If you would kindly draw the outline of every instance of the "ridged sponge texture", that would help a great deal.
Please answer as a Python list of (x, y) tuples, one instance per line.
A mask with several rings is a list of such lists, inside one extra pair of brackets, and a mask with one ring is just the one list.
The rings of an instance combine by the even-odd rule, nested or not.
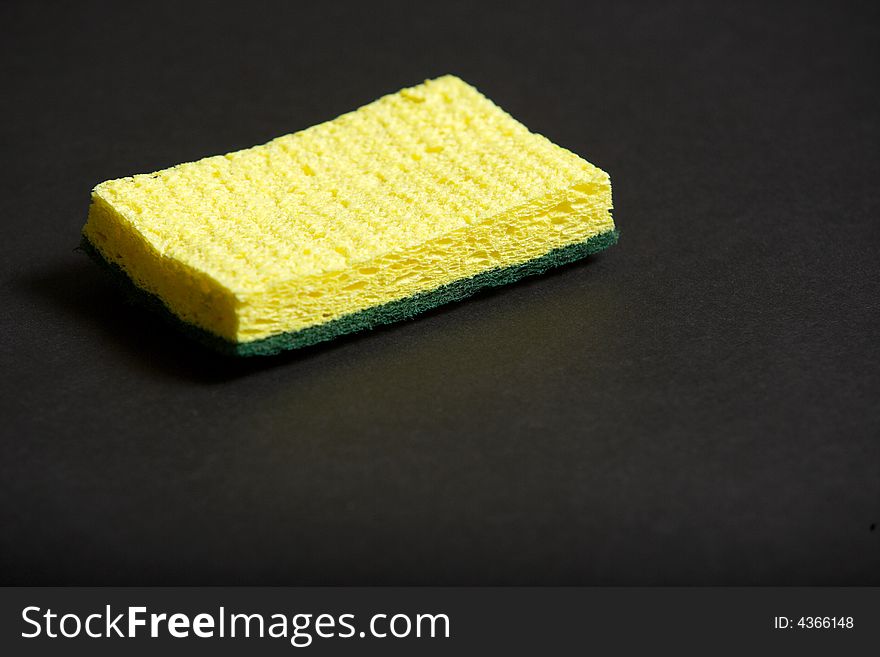
[(333, 120), (249, 149), (187, 163), (157, 172), (104, 182), (94, 189), (84, 236), (104, 259), (122, 269), (138, 287), (158, 297), (178, 318), (231, 342), (246, 342), (316, 326), (376, 306), (404, 299), (494, 269), (522, 264), (555, 250), (614, 230), (609, 175), (574, 154), (527, 129), (468, 84), (453, 76), (445, 76), (385, 97)]

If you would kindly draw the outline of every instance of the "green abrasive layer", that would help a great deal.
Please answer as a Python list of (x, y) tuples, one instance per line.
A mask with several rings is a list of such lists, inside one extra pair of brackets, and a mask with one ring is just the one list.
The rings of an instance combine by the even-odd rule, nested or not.
[(463, 299), (484, 288), (506, 285), (531, 275), (541, 274), (551, 268), (570, 263), (606, 249), (617, 242), (619, 231), (613, 230), (592, 237), (586, 241), (555, 249), (540, 257), (521, 264), (486, 271), (469, 278), (459, 280), (430, 291), (356, 312), (322, 324), (295, 331), (283, 333), (252, 341), (239, 343), (228, 341), (200, 328), (184, 322), (170, 312), (160, 298), (135, 286), (121, 267), (106, 260), (84, 236), (80, 247), (102, 267), (111, 273), (127, 294), (141, 304), (158, 311), (184, 332), (216, 351), (233, 356), (267, 356), (312, 345), (344, 335), (411, 318), (433, 308)]

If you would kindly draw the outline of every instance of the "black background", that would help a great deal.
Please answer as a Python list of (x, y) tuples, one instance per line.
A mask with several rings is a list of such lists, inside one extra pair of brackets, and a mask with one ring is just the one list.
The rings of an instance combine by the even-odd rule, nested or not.
[[(106, 584), (880, 584), (880, 352), (878, 348), (880, 125), (880, 23), (874, 3), (543, 3), (228, 3), (2, 4), (2, 244), (0, 325), (0, 559), (3, 583)], [(252, 145), (338, 115), (398, 89), (447, 72), (459, 74), (533, 129), (611, 172), (621, 243), (600, 256), (386, 329), (270, 360), (235, 363), (203, 352), (138, 308), (130, 307), (76, 247), (93, 184)]]

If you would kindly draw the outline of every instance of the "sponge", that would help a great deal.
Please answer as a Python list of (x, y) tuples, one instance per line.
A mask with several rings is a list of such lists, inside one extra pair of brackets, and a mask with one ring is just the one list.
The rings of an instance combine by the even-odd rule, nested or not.
[(616, 242), (609, 175), (570, 152), (531, 132), (464, 81), (446, 75), (384, 97), (349, 114), (259, 146), (158, 171), (104, 182), (95, 187), (83, 233), (85, 250), (109, 269), (126, 277), (146, 297), (179, 320), (206, 343), (234, 355), (267, 355), (417, 315), (428, 308), (466, 297), (484, 286), (500, 285), (594, 253)]

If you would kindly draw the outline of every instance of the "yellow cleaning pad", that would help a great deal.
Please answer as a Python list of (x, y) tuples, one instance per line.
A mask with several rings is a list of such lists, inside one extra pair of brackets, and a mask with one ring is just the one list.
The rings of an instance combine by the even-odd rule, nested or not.
[(273, 353), (408, 316), (490, 285), (500, 284), (604, 248), (615, 241), (609, 175), (574, 154), (533, 133), (463, 81), (447, 75), (385, 97), (339, 118), (252, 148), (99, 184), (94, 190), (84, 233), (86, 249), (162, 303), (169, 312), (218, 344), (240, 355)]

